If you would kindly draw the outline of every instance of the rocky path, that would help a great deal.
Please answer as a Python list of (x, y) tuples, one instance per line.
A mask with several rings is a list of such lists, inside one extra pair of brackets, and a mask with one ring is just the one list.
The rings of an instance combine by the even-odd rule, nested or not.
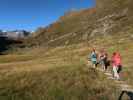
[(133, 100), (133, 86), (132, 86), (128, 84), (124, 81), (120, 80), (117, 80), (113, 78), (111, 72), (109, 71), (104, 72), (102, 69), (98, 68), (97, 69), (97, 70), (104, 73), (107, 77), (107, 79), (112, 80), (117, 84), (115, 85), (119, 87), (118, 88), (122, 91), (118, 100), (123, 100), (122, 97), (125, 93), (129, 96), (130, 99), (128, 100)]

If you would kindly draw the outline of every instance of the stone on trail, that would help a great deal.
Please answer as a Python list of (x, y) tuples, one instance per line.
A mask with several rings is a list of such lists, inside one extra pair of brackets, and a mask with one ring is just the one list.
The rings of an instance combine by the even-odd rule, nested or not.
[(133, 92), (133, 87), (129, 85), (125, 84), (123, 84), (122, 83), (121, 88), (122, 91)]
[(103, 73), (108, 76), (112, 76), (112, 74), (107, 72), (108, 73)]
[(107, 79), (110, 79), (114, 80), (116, 78), (112, 77), (108, 77)]

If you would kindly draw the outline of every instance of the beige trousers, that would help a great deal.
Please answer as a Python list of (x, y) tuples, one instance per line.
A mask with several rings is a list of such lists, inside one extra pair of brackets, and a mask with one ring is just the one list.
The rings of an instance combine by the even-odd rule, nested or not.
[(118, 67), (117, 66), (113, 66), (113, 70), (114, 76), (116, 79), (120, 79), (119, 73), (116, 71), (118, 71)]

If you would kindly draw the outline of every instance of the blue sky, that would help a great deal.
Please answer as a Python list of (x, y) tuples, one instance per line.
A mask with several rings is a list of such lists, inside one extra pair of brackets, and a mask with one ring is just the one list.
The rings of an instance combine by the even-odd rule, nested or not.
[(91, 7), (95, 5), (95, 1), (93, 0), (0, 0), (0, 29), (5, 30), (23, 29), (30, 30), (34, 30), (38, 28), (36, 27), (46, 26), (55, 21), (62, 15), (65, 14), (63, 13), (72, 9), (82, 9)]

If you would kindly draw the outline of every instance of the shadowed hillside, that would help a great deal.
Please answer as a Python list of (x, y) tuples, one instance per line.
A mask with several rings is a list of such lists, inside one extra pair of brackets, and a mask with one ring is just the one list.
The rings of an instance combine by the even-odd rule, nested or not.
[(22, 42), (22, 41), (9, 38), (5, 37), (0, 37), (0, 54), (3, 54), (1, 53), (9, 49), (10, 45), (17, 44), (23, 43)]

